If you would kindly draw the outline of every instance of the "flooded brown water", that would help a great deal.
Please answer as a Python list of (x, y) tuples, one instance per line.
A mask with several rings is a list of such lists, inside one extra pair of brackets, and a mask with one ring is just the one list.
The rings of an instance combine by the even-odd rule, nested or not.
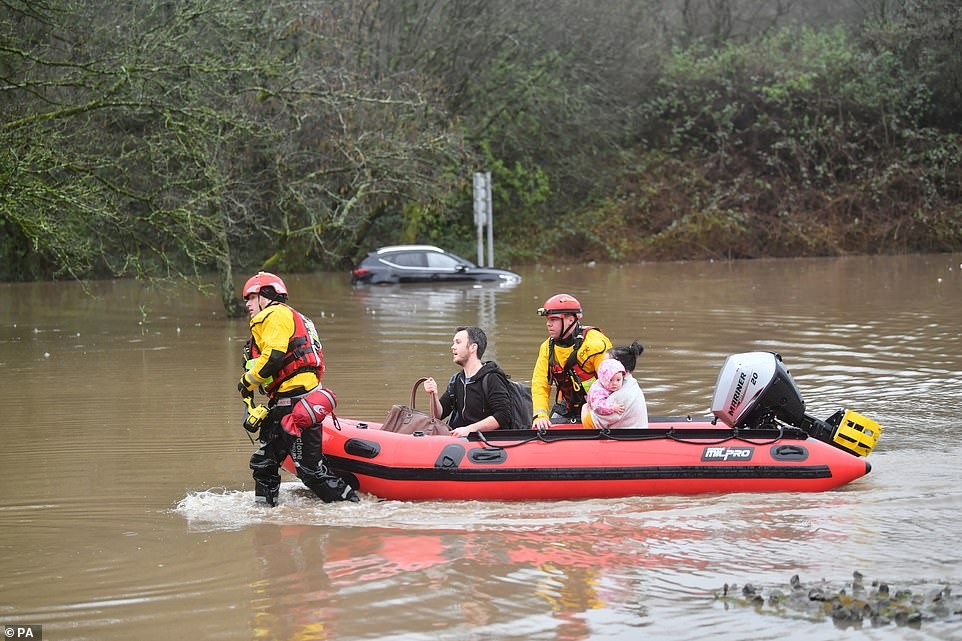
[(718, 370), (727, 354), (758, 349), (781, 352), (814, 416), (824, 417), (845, 406), (886, 426), (869, 475), (837, 491), (820, 494), (725, 495), (515, 504), (471, 502), (403, 503), (365, 497), (359, 505), (319, 505), (297, 480), (287, 477), (277, 510), (255, 509), (247, 461), (251, 451), (235, 389), (247, 321), (225, 319), (217, 301), (189, 291), (150, 291), (134, 281), (92, 283), (89, 294), (71, 283), (0, 285), (0, 372), (6, 382), (0, 476), (0, 624), (41, 624), (47, 640), (276, 639), (515, 640), (654, 639), (962, 639), (962, 613), (926, 619), (918, 630), (890, 624), (837, 627), (832, 621), (728, 606), (712, 596), (726, 584), (784, 585), (791, 576), (843, 586), (853, 572), (921, 592), (945, 583), (962, 592), (959, 417), (962, 412), (962, 255), (947, 255), (520, 269), (524, 281), (515, 288), (406, 286), (352, 289), (345, 273), (286, 276), (294, 305), (315, 320), (324, 342), (328, 384), (338, 395), (340, 415), (380, 421), (392, 403), (405, 402), (417, 375), (450, 376), (450, 338), (456, 325), (479, 324), (489, 332), (491, 357), (519, 380), (528, 380), (545, 327), (535, 311), (549, 294), (567, 290), (582, 299), (588, 323), (600, 326), (617, 344), (639, 339), (647, 346), (637, 372), (653, 415), (706, 415)]

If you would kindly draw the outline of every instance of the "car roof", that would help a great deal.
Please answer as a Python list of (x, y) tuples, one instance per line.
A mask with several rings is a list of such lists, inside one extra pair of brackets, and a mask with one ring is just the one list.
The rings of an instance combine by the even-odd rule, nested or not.
[(431, 251), (443, 253), (445, 251), (437, 246), (429, 245), (396, 245), (394, 246), (385, 246), (376, 250), (376, 254), (388, 253), (402, 251)]

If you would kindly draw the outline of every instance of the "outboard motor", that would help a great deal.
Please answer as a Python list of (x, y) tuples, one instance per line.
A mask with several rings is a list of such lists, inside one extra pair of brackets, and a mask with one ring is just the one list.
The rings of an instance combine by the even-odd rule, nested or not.
[(857, 455), (866, 456), (872, 451), (882, 431), (880, 425), (852, 411), (838, 411), (825, 421), (805, 415), (805, 404), (794, 381), (777, 353), (769, 352), (750, 352), (728, 356), (717, 378), (711, 409), (716, 419), (733, 428), (755, 428), (774, 427), (778, 421), (800, 428), (813, 437)]
[(714, 416), (731, 427), (749, 427), (756, 428), (775, 419), (779, 419), (788, 424), (798, 426), (804, 416), (805, 404), (797, 387), (778, 354), (770, 352), (750, 352), (729, 356), (722, 367), (716, 385), (711, 410)]

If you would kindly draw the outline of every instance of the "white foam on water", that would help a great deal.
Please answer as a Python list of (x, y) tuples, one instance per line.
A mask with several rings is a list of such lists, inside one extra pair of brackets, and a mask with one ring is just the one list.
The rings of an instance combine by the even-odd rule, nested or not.
[(239, 530), (251, 525), (266, 523), (311, 525), (315, 524), (351, 526), (368, 523), (370, 515), (366, 506), (376, 500), (367, 496), (359, 503), (342, 502), (326, 504), (319, 500), (299, 481), (281, 483), (277, 507), (271, 508), (255, 502), (254, 492), (216, 488), (190, 492), (175, 505), (174, 511), (184, 517), (193, 529), (204, 531), (221, 530)]
[(197, 531), (239, 530), (249, 526), (264, 523), (353, 527), (369, 527), (373, 523), (386, 529), (452, 531), (526, 531), (562, 527), (567, 524), (589, 523), (611, 517), (613, 513), (632, 514), (637, 512), (639, 499), (613, 503), (608, 501), (502, 502), (482, 501), (390, 501), (363, 494), (359, 503), (341, 502), (325, 504), (299, 481), (281, 483), (278, 507), (271, 508), (255, 503), (253, 491), (233, 490), (221, 487), (189, 492), (173, 509), (187, 520), (190, 527)]

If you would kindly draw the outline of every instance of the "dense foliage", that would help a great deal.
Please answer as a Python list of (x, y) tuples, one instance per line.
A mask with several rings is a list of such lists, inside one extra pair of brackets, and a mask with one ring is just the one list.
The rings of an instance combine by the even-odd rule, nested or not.
[(621, 187), (606, 205), (598, 239), (642, 237), (644, 242), (624, 241), (612, 255), (655, 257), (750, 257), (768, 255), (816, 255), (958, 249), (962, 228), (962, 146), (957, 128), (939, 128), (929, 123), (934, 114), (932, 69), (919, 68), (890, 50), (874, 51), (854, 43), (845, 29), (783, 30), (752, 42), (710, 49), (690, 47), (670, 55), (658, 79), (656, 95), (645, 103), (640, 127), (651, 146), (634, 154), (635, 167), (624, 175)]
[(115, 3), (98, 0), (1, 0), (0, 10), (0, 280), (118, 276), (191, 279), (210, 272), (221, 275), (223, 303), (232, 306), (234, 270), (341, 268), (380, 243), (428, 241), (471, 256), (473, 243), (471, 175), (480, 169), (493, 172), (498, 262), (565, 256), (616, 260), (957, 250), (962, 248), (962, 8), (951, 0), (812, 2), (797, 0), (610, 0), (606, 2), (522, 0), (329, 0), (323, 3), (186, 0), (157, 3)]

